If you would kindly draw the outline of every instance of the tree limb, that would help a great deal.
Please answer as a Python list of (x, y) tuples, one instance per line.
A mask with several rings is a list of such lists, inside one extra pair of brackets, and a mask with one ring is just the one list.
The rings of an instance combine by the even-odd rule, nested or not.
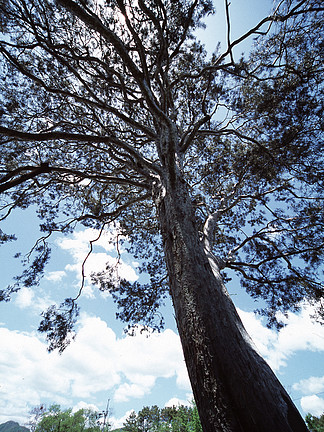
[(137, 160), (141, 164), (156, 173), (160, 174), (160, 167), (143, 156), (133, 148), (134, 147), (122, 141), (115, 137), (111, 136), (90, 135), (84, 134), (61, 132), (57, 131), (44, 133), (33, 133), (20, 131), (0, 126), (0, 134), (10, 137), (13, 137), (20, 140), (29, 141), (36, 141), (40, 142), (56, 140), (62, 140), (82, 142), (99, 143), (105, 143), (109, 145), (115, 145), (127, 152)]
[(83, 22), (103, 36), (113, 46), (125, 65), (128, 69), (140, 88), (145, 99), (152, 113), (157, 116), (166, 124), (170, 124), (170, 120), (160, 108), (158, 102), (154, 96), (142, 72), (138, 68), (129, 55), (128, 50), (123, 42), (116, 34), (103, 24), (99, 17), (89, 10), (87, 11), (81, 7), (75, 2), (71, 0), (55, 0), (64, 8), (69, 10)]

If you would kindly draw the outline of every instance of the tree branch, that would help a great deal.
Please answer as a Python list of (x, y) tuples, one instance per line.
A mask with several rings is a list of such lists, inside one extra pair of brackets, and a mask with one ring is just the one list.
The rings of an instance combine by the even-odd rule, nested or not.
[(69, 10), (82, 21), (104, 37), (114, 48), (137, 83), (152, 113), (162, 120), (165, 124), (170, 124), (170, 120), (160, 108), (158, 102), (154, 96), (142, 72), (138, 68), (129, 55), (128, 50), (123, 42), (116, 34), (103, 24), (99, 17), (89, 10), (87, 12), (74, 1), (70, 0), (56, 0), (60, 5), (67, 10)]
[[(20, 184), (24, 183), (28, 180), (32, 179), (42, 174), (52, 172), (47, 163), (41, 165), (38, 167), (29, 167), (25, 169), (30, 171), (30, 172), (22, 175), (17, 178), (9, 180), (13, 177), (19, 172), (17, 170), (8, 174), (0, 179), (0, 193), (8, 190)], [(26, 170), (22, 168), (22, 169), (18, 170), (20, 171)]]
[(85, 214), (75, 219), (75, 220), (80, 222), (87, 219), (92, 219), (100, 221), (107, 220), (108, 218), (109, 222), (111, 222), (117, 219), (123, 211), (128, 209), (130, 206), (139, 202), (145, 201), (150, 198), (151, 198), (151, 193), (149, 192), (142, 195), (137, 195), (137, 196), (133, 198), (128, 200), (127, 202), (123, 204), (118, 206), (117, 208), (110, 212), (103, 212), (97, 215), (91, 214)]
[(231, 63), (234, 64), (233, 52), (232, 51), (230, 33), (231, 35), (231, 24), (229, 10), (229, 5), (228, 0), (225, 0), (225, 10), (226, 14), (227, 30), (227, 51), (228, 51), (230, 55)]
[(181, 36), (180, 41), (174, 50), (170, 55), (170, 60), (172, 60), (179, 52), (182, 45), (186, 39), (191, 22), (194, 12), (195, 9), (199, 2), (199, 0), (195, 0), (193, 4), (191, 6), (186, 20), (183, 24), (183, 32)]
[[(60, 173), (74, 176), (84, 180), (87, 179), (105, 183), (114, 184), (130, 185), (144, 189), (149, 189), (149, 184), (121, 177), (99, 174), (93, 174), (84, 172), (77, 170), (60, 167), (51, 166), (47, 163), (42, 163), (39, 167), (27, 166), (20, 167), (15, 170), (9, 172), (4, 176), (0, 178), (0, 193), (8, 190), (17, 185), (21, 184), (42, 174), (49, 173)], [(25, 171), (30, 171), (27, 173), (19, 176), (18, 178), (13, 178)]]
[(116, 0), (118, 5), (121, 12), (125, 18), (126, 25), (130, 32), (135, 42), (140, 59), (143, 72), (146, 81), (150, 88), (150, 80), (146, 59), (146, 55), (144, 47), (141, 40), (136, 32), (133, 27), (128, 16), (125, 5), (123, 0)]
[(28, 78), (35, 82), (43, 88), (48, 92), (59, 95), (70, 97), (76, 101), (88, 105), (93, 106), (107, 112), (114, 114), (118, 118), (128, 124), (140, 130), (153, 139), (156, 139), (156, 134), (152, 129), (145, 125), (143, 125), (130, 117), (124, 114), (118, 109), (107, 104), (101, 100), (91, 91), (91, 96), (95, 99), (93, 100), (89, 99), (83, 96), (80, 96), (67, 90), (58, 89), (47, 84), (41, 79), (35, 75), (30, 71), (15, 58), (9, 51), (5, 49), (4, 45), (7, 45), (7, 43), (1, 40), (0, 46), (0, 50), (7, 58), (17, 69), (21, 73)]
[(205, 115), (205, 116), (196, 122), (193, 126), (191, 130), (192, 131), (187, 131), (182, 137), (180, 143), (180, 148), (182, 153), (185, 153), (188, 148), (189, 148), (197, 133), (200, 127), (204, 124), (210, 120), (211, 116), (209, 115)]
[(24, 132), (0, 126), (0, 134), (10, 137), (13, 137), (20, 140), (29, 141), (44, 141), (61, 140), (96, 143), (105, 143), (109, 145), (115, 145), (130, 154), (138, 163), (152, 171), (159, 174), (161, 173), (160, 167), (143, 156), (130, 145), (129, 145), (115, 137), (111, 136), (103, 136), (61, 132), (57, 131), (44, 133), (37, 133)]

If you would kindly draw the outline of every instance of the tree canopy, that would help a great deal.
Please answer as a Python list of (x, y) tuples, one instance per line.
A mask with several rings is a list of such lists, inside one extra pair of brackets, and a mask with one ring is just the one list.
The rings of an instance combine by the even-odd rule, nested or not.
[(36, 407), (32, 412), (33, 415), (37, 414), (36, 417), (36, 421), (31, 423), (32, 429), (35, 432), (98, 432), (103, 431), (107, 432), (109, 430), (106, 426), (103, 430), (98, 423), (98, 414), (88, 409), (81, 409), (73, 413), (71, 409), (62, 410), (60, 406), (56, 404), (52, 404), (47, 410), (45, 406)]
[[(303, 299), (319, 300), (323, 293), (318, 269), (323, 253), (323, 211), (321, 197), (323, 182), (322, 133), (323, 129), (322, 42), (320, 35), (323, 28), (321, 3), (316, 1), (288, 2), (238, 40), (230, 41), (223, 53), (214, 53), (209, 60), (203, 46), (194, 36), (195, 29), (202, 25), (203, 17), (213, 12), (211, 2), (140, 2), (134, 5), (121, 1), (111, 2), (107, 8), (102, 3), (63, 1), (54, 2), (16, 1), (1, 2), (1, 29), (5, 36), (0, 47), (3, 57), (1, 93), (2, 139), (1, 183), (3, 219), (15, 209), (36, 205), (44, 237), (38, 240), (33, 250), (37, 257), (12, 286), (1, 291), (1, 298), (6, 299), (23, 284), (27, 287), (38, 282), (51, 252), (47, 240), (54, 231), (71, 232), (78, 223), (102, 229), (117, 220), (119, 231), (129, 239), (130, 251), (143, 261), (141, 269), (151, 275), (151, 284), (143, 286), (101, 275), (93, 275), (101, 289), (110, 289), (121, 310), (118, 317), (133, 324), (139, 321), (157, 328), (154, 310), (168, 290), (154, 199), (164, 163), (176, 163), (157, 141), (162, 131), (157, 121), (172, 126), (180, 138), (176, 156), (181, 162), (181, 171), (196, 209), (196, 223), (206, 244), (217, 258), (221, 269), (231, 269), (240, 274), (242, 284), (253, 297), (265, 299), (268, 305), (264, 312), (275, 322), (277, 312), (296, 308)], [(249, 59), (234, 60), (233, 48), (250, 34), (257, 36), (257, 45)], [(75, 303), (68, 299), (63, 304), (70, 312)], [(2, 241), (12, 240), (13, 236), (2, 233)], [(50, 309), (44, 318), (52, 316), (56, 310)], [(50, 330), (45, 322), (39, 329)]]

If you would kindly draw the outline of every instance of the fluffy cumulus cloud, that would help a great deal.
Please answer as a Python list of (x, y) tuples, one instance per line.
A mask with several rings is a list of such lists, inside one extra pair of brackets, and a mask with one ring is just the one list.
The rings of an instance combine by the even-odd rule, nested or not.
[(101, 247), (108, 252), (113, 251), (116, 247), (116, 236), (114, 230), (107, 230), (100, 233), (100, 231), (92, 228), (88, 228), (80, 231), (75, 231), (72, 236), (68, 237), (58, 240), (58, 245), (63, 249), (73, 251), (74, 254), (78, 254), (80, 252), (84, 254), (89, 251), (90, 242), (92, 242), (92, 245)]
[(40, 296), (41, 295), (36, 296), (34, 289), (27, 287), (23, 287), (14, 295), (14, 302), (17, 307), (22, 310), (26, 309), (30, 310), (38, 315), (54, 302), (46, 295)]
[[(0, 353), (0, 423), (9, 420), (15, 420), (24, 423), (29, 410), (40, 403), (55, 402), (68, 407), (84, 407), (91, 403), (96, 407), (96, 394), (103, 392), (111, 396), (113, 404), (125, 403), (149, 395), (153, 390), (159, 378), (172, 379), (181, 394), (180, 403), (186, 403), (184, 394), (188, 392), (188, 401), (191, 390), (178, 335), (170, 329), (148, 336), (139, 332), (133, 337), (117, 334), (100, 318), (84, 314), (80, 316), (79, 330), (75, 342), (70, 345), (60, 357), (57, 353), (47, 353), (45, 341), (38, 334), (11, 331), (4, 327), (0, 329), (1, 348)], [(239, 311), (245, 325), (260, 353), (275, 371), (283, 369), (296, 352), (308, 350), (320, 352), (324, 350), (324, 327), (312, 320), (313, 309), (306, 305), (299, 314), (288, 314), (285, 327), (279, 332), (267, 329), (261, 319), (251, 312)], [(82, 264), (89, 251), (91, 241), (98, 237), (98, 230), (86, 229), (58, 242), (58, 246), (69, 253), (73, 261), (65, 267), (65, 271), (47, 273), (47, 281), (57, 282), (66, 277), (75, 275), (79, 286)], [(102, 234), (85, 265), (85, 275), (104, 269), (107, 261), (112, 265), (116, 265), (116, 250), (115, 237), (112, 232)], [(301, 407), (307, 412), (317, 415), (323, 408), (324, 401), (320, 394), (324, 389), (324, 377), (309, 377), (295, 384), (293, 388), (301, 393)], [(25, 309), (31, 308), (38, 313), (46, 308), (46, 303), (52, 304), (44, 297), (39, 299), (30, 288), (23, 288), (17, 295), (15, 302), (23, 314)], [(134, 263), (122, 254), (118, 270), (121, 276), (133, 281), (137, 279)], [(83, 295), (89, 298), (94, 298), (93, 288), (86, 282)], [(168, 405), (178, 404), (179, 400), (175, 397), (168, 401)], [(113, 419), (120, 426), (127, 416), (127, 412), (123, 419)]]
[(301, 397), (300, 403), (302, 408), (305, 413), (309, 412), (314, 415), (319, 416), (324, 413), (324, 398), (319, 396), (321, 396), (324, 394), (324, 376), (315, 377), (313, 376), (307, 379), (303, 379), (293, 385), (293, 389), (300, 392), (305, 396)]
[(23, 287), (18, 291), (15, 299), (15, 303), (19, 308), (23, 309), (28, 308), (33, 304), (34, 292), (31, 288)]
[(149, 377), (149, 379), (145, 378), (146, 384), (142, 383), (138, 384), (134, 383), (130, 384), (129, 383), (125, 383), (119, 386), (115, 393), (114, 398), (115, 402), (126, 402), (133, 398), (142, 398), (145, 394), (149, 393), (155, 382), (155, 377)]
[(322, 377), (311, 377), (307, 379), (303, 379), (293, 385), (294, 390), (300, 391), (305, 394), (309, 394), (314, 393), (316, 394), (324, 392), (324, 376), (320, 376)]
[(84, 401), (80, 401), (73, 407), (72, 412), (77, 412), (77, 411), (82, 409), (86, 410), (90, 410), (94, 412), (98, 412), (100, 411), (98, 407), (94, 404), (90, 404)]
[(0, 423), (12, 418), (24, 424), (28, 412), (32, 407), (49, 400), (67, 406), (73, 406), (73, 400), (78, 399), (92, 401), (98, 391), (111, 392), (116, 403), (144, 396), (152, 390), (157, 378), (168, 378), (186, 375), (179, 338), (171, 329), (158, 334), (153, 334), (148, 338), (140, 333), (133, 337), (125, 336), (118, 337), (112, 329), (98, 317), (91, 317), (84, 315), (81, 321), (81, 326), (75, 342), (70, 345), (62, 355), (47, 352), (45, 343), (37, 334), (12, 331), (0, 327), (0, 337), (2, 348), (0, 355)]
[(306, 396), (301, 398), (301, 406), (305, 413), (310, 413), (313, 415), (317, 416), (321, 416), (324, 412), (324, 399), (316, 395), (312, 395), (310, 396)]
[(117, 419), (116, 417), (112, 416), (109, 418), (110, 424), (111, 424), (113, 429), (123, 428), (125, 422), (128, 418), (133, 411), (134, 413), (134, 410), (128, 410), (125, 414), (125, 415), (120, 418)]
[(27, 334), (15, 331), (11, 331), (5, 328), (0, 328), (0, 338), (2, 348), (0, 352), (0, 414), (0, 421), (6, 421), (10, 419), (15, 419), (21, 422), (24, 420), (29, 408), (27, 403), (31, 400), (33, 405), (37, 405), (50, 394), (54, 394), (58, 392), (61, 396), (68, 387), (68, 381), (64, 375), (58, 374), (56, 366), (59, 359), (56, 354), (49, 356), (46, 350), (45, 344), (37, 337), (33, 334)]
[(299, 314), (288, 313), (288, 317), (283, 319), (285, 326), (279, 332), (266, 328), (261, 319), (251, 312), (245, 312), (239, 309), (239, 313), (245, 326), (261, 355), (266, 359), (273, 370), (278, 371), (287, 365), (289, 358), (299, 351), (305, 351), (307, 350), (317, 352), (324, 351), (324, 326), (313, 320), (314, 311), (311, 306), (305, 305)]
[(45, 277), (45, 279), (55, 283), (55, 282), (59, 282), (66, 276), (66, 272), (64, 271), (50, 271), (52, 272), (48, 272), (48, 273)]
[(154, 333), (147, 337), (144, 332), (142, 335), (139, 331), (135, 337), (127, 337), (119, 341), (118, 348), (118, 362), (127, 382), (122, 384), (117, 390), (115, 394), (116, 401), (126, 401), (133, 397), (140, 397), (150, 392), (155, 384), (157, 378), (170, 378), (175, 376), (178, 384), (183, 389), (190, 390), (190, 385), (189, 380), (184, 363), (182, 351), (179, 338), (172, 330), (167, 329), (160, 334)]

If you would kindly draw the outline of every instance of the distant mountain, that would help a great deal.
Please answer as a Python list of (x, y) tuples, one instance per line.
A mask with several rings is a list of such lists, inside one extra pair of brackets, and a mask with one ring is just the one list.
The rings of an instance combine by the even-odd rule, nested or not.
[(0, 425), (0, 432), (30, 432), (28, 428), (21, 426), (16, 422), (12, 421), (8, 421)]

